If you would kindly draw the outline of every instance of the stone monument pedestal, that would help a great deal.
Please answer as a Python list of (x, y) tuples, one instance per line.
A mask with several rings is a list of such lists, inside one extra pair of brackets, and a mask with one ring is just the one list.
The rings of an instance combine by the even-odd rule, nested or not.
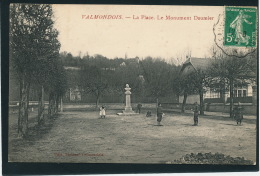
[(123, 110), (123, 113), (116, 113), (119, 115), (134, 115), (138, 114), (136, 113), (132, 110), (131, 103), (131, 99), (130, 97), (131, 93), (130, 91), (131, 89), (127, 83), (126, 85), (126, 89), (125, 87), (126, 92), (125, 93), (126, 97), (125, 102), (126, 103), (125, 106), (125, 110)]

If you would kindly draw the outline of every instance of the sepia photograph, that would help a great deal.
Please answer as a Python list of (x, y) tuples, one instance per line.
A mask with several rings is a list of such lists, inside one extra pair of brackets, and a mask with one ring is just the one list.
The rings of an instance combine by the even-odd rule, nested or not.
[(256, 6), (202, 6), (180, 5), (126, 5), (92, 4), (49, 4), (9, 3), (9, 69), (8, 117), (8, 163), (64, 163), (107, 164), (132, 164), (199, 165), (258, 166), (258, 10)]

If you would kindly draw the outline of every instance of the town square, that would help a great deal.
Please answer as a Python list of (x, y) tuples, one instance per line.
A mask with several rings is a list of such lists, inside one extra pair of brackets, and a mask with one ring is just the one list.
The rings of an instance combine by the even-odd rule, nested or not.
[(9, 66), (8, 115), (6, 116), (8, 132), (8, 163), (63, 163), (100, 164), (133, 164), (192, 165), (257, 166), (258, 162), (258, 60), (258, 49), (256, 37), (257, 29), (257, 7), (209, 6), (167, 6), (113, 5), (31, 4), (11, 3), (9, 10)]

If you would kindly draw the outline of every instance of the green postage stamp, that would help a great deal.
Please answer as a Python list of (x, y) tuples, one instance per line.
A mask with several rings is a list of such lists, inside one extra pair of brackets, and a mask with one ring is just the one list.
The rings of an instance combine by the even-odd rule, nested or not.
[(225, 7), (225, 12), (224, 41), (224, 45), (227, 46), (250, 47), (256, 47), (257, 37), (257, 8), (237, 7)]

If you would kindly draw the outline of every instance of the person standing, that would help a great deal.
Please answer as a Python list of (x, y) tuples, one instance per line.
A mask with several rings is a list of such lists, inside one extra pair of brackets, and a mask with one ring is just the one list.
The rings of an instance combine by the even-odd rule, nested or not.
[(105, 107), (103, 105), (100, 109), (100, 118), (105, 118), (106, 114), (105, 111)]
[(137, 106), (137, 113), (141, 114), (139, 113), (141, 113), (142, 104), (139, 103)]
[(160, 126), (162, 125), (160, 124), (162, 119), (163, 113), (162, 107), (161, 103), (158, 103), (157, 112), (157, 125)]
[(199, 109), (198, 104), (196, 101), (195, 104), (193, 111), (194, 113), (194, 126), (197, 126), (198, 124), (198, 123)]
[(234, 119), (236, 120), (237, 124), (237, 125), (241, 125), (243, 117), (242, 108), (243, 107), (239, 106), (235, 108), (234, 111), (235, 111), (234, 114)]

